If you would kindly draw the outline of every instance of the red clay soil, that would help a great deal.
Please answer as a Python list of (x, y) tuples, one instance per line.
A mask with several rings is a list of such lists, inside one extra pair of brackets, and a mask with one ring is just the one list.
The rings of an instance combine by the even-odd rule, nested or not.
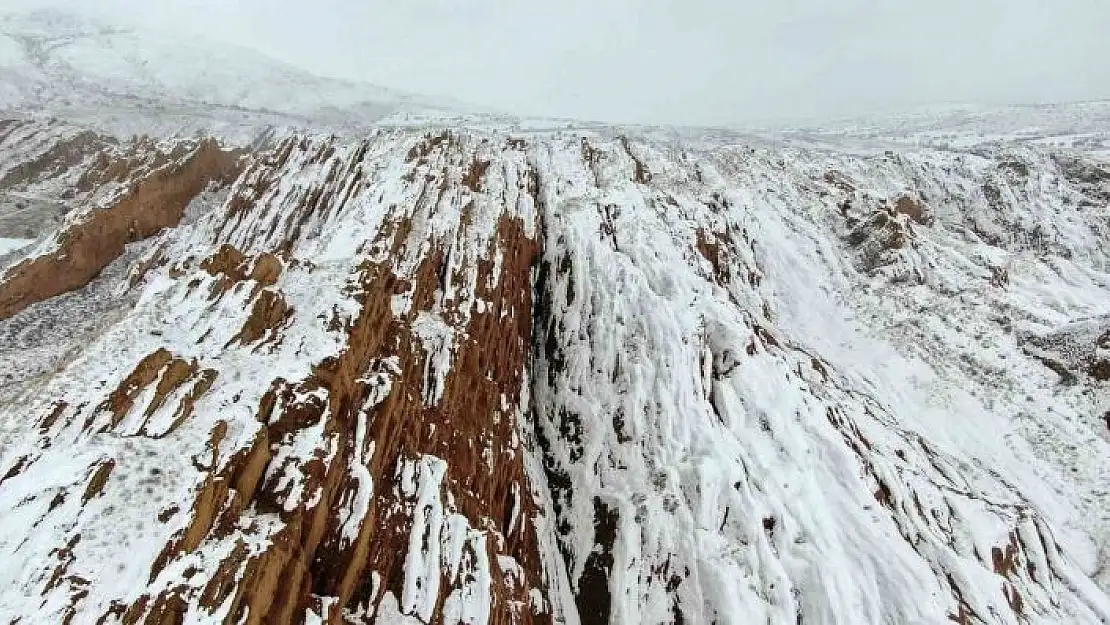
[(86, 220), (74, 225), (59, 235), (59, 249), (49, 254), (24, 261), (10, 269), (0, 283), (0, 319), (9, 318), (30, 305), (82, 287), (91, 281), (109, 264), (122, 254), (127, 243), (148, 238), (164, 228), (178, 226), (188, 204), (213, 181), (228, 183), (239, 174), (239, 159), (236, 153), (223, 151), (215, 140), (205, 140), (179, 162), (157, 170), (137, 182), (110, 209), (93, 210)]
[[(319, 597), (337, 598), (323, 616), (329, 625), (343, 624), (342, 609), (375, 611), (388, 590), (400, 598), (413, 514), (397, 487), (398, 468), (426, 454), (441, 458), (449, 465), (440, 492), (477, 529), (488, 532), (487, 555), (493, 581), (490, 621), (492, 625), (551, 623), (551, 615), (533, 604), (532, 587), (547, 595), (533, 519), (538, 510), (526, 471), (515, 410), (520, 404), (531, 339), (532, 297), (530, 274), (539, 249), (518, 218), (501, 217), (496, 238), (484, 255), (491, 260), (500, 251), (504, 258), (494, 281), (492, 260), (479, 261), (476, 296), (491, 304), (461, 327), (463, 316), (447, 302), (443, 317), (460, 331), (440, 401), (426, 402), (425, 371), (428, 357), (412, 329), (419, 313), (431, 311), (446, 271), (442, 242), (435, 241), (412, 276), (400, 277), (386, 264), (364, 263), (358, 275), (360, 314), (343, 328), (347, 335), (345, 352), (317, 364), (311, 375), (299, 381), (275, 380), (258, 407), (257, 420), (263, 425), (253, 444), (219, 468), (214, 465), (227, 427), (212, 432), (212, 468), (198, 490), (187, 527), (168, 543), (151, 571), (152, 581), (171, 560), (198, 548), (208, 537), (228, 537), (242, 527), (244, 510), (278, 515), (284, 524), (261, 555), (234, 548), (200, 592), (201, 606), (210, 609), (230, 604), (225, 623), (303, 624), (307, 607), (323, 613)], [(173, 588), (113, 610), (127, 622), (179, 623), (186, 605), (173, 600), (183, 589)], [(351, 466), (365, 458), (374, 482), (373, 498), (353, 540), (342, 539), (348, 504), (361, 484)], [(376, 363), (395, 356), (399, 366), (388, 395), (372, 409), (364, 409)], [(306, 457), (276, 456), (271, 451), (325, 418), (319, 447)], [(375, 242), (397, 251), (412, 243), (409, 218), (394, 216)], [(247, 260), (229, 249), (207, 267), (218, 274), (240, 274)], [(430, 623), (444, 623), (444, 603), (453, 585), (445, 576)], [(399, 317), (392, 312), (392, 296), (412, 292), (412, 310)], [(280, 308), (267, 303), (259, 314), (271, 327), (283, 314)], [(497, 555), (510, 555), (520, 566), (520, 574), (501, 570)], [(283, 475), (301, 475), (300, 499)], [(360, 427), (366, 434), (358, 448)]]

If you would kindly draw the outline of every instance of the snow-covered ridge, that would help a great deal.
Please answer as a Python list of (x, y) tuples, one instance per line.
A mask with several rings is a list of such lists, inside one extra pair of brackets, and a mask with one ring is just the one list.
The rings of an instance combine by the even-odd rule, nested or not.
[[(613, 623), (1104, 623), (1110, 616), (1110, 522), (1105, 325), (1110, 313), (1107, 203), (1110, 173), (1081, 153), (1020, 144), (856, 155), (824, 149), (760, 149), (708, 134), (699, 139), (577, 131), (508, 132), (492, 128), (470, 130), (378, 128), (357, 139), (298, 133), (272, 136), (237, 164), (239, 178), (198, 190), (178, 226), (139, 237), (89, 285), (36, 303), (1, 322), (0, 365), (38, 371), (8, 384), (0, 424), (0, 619), (42, 622)], [(27, 142), (1, 165), (11, 171), (80, 133), (36, 122), (9, 127)], [(75, 178), (121, 148), (99, 135), (57, 176)], [(46, 173), (8, 192), (65, 193)], [(43, 322), (70, 309), (97, 312), (71, 329)], [(55, 342), (70, 351), (43, 368), (27, 361)], [(121, 209), (106, 194), (89, 192), (106, 215)], [(88, 221), (66, 219), (60, 249)], [(190, 154), (170, 141), (133, 148)]]
[(317, 78), (241, 50), (181, 42), (50, 12), (0, 19), (0, 106), (20, 110), (0, 120), (0, 238), (37, 241), (0, 256), (0, 623), (509, 624), (767, 623), (771, 625), (1104, 624), (1110, 619), (1110, 169), (1106, 161), (1106, 103), (929, 113), (835, 128), (744, 134), (708, 129), (618, 128), (564, 121), (445, 115), (434, 103), (375, 87)]

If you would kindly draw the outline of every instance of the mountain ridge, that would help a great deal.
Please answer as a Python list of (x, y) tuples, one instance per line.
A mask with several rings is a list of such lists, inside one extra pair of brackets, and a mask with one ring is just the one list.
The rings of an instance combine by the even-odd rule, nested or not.
[(0, 262), (0, 621), (81, 624), (233, 623), (363, 625), (720, 623), (785, 625), (1100, 624), (1110, 621), (1110, 171), (1087, 141), (1062, 145), (989, 130), (943, 146), (920, 140), (936, 127), (769, 137), (706, 129), (628, 128), (420, 112), (336, 130), (326, 119), (304, 128), (204, 109), (189, 132), (146, 107), (154, 137), (131, 136), (33, 109), (0, 122), (0, 234), (38, 237)]

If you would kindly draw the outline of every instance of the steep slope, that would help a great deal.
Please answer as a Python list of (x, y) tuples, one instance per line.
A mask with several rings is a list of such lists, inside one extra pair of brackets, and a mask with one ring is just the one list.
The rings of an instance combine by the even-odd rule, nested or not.
[[(1104, 623), (1109, 619), (1108, 538), (1105, 334), (1108, 320), (1106, 169), (1083, 156), (1033, 148), (856, 155), (810, 149), (776, 153), (709, 140), (685, 142), (578, 132), (509, 134), (493, 130), (375, 129), (359, 140), (290, 133), (240, 157), (209, 142), (119, 142), (23, 122), (10, 137), (3, 171), (34, 172), (49, 152), (75, 155), (48, 175), (14, 177), (5, 191), (51, 198), (68, 215), (58, 231), (7, 269), (0, 288), (4, 309), (2, 367), (11, 372), (0, 411), (0, 621), (86, 623), (898, 623)], [(96, 311), (79, 332), (64, 324), (25, 331), (62, 310)], [(65, 242), (105, 236), (109, 256), (74, 253)], [(128, 202), (170, 179), (181, 193)], [(96, 225), (150, 219), (135, 232)], [(127, 163), (120, 178), (103, 175), (105, 161)]]
[[(17, 358), (6, 363), (0, 379), (0, 399), (7, 400), (16, 388), (63, 365), (86, 340), (123, 312), (130, 296), (116, 283), (126, 279), (154, 233), (193, 219), (208, 203), (220, 201), (220, 190), (233, 181), (239, 170), (238, 156), (211, 140), (158, 142), (147, 138), (120, 140), (65, 123), (13, 119), (0, 122), (0, 229), (5, 235), (26, 237), (18, 248), (0, 258), (5, 277), (0, 296), (0, 318), (13, 318), (5, 325), (0, 350)], [(18, 314), (22, 310), (41, 301), (34, 313)]]

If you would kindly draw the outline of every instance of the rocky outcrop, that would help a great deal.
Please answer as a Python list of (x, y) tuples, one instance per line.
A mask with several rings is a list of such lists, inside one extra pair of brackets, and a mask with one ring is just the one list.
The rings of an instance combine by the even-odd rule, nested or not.
[(921, 200), (909, 195), (904, 195), (897, 198), (894, 203), (894, 209), (896, 213), (907, 216), (911, 220), (916, 223), (923, 225), (930, 225), (934, 218), (932, 210)]
[[(122, 254), (127, 244), (145, 239), (180, 222), (189, 203), (211, 183), (228, 184), (237, 176), (239, 154), (222, 150), (215, 140), (206, 140), (186, 148), (178, 147), (175, 153), (168, 156), (158, 152), (148, 156), (156, 163), (167, 162), (123, 184), (124, 188), (98, 207), (92, 207), (55, 236), (54, 250), (26, 260), (8, 269), (0, 282), (0, 319), (5, 319), (35, 303), (84, 286), (105, 267)], [(135, 165), (130, 163), (113, 177), (134, 173)], [(104, 161), (104, 168), (113, 168), (112, 162)]]
[[(194, 491), (192, 506), (166, 510), (159, 520), (178, 525), (150, 568), (151, 589), (128, 605), (113, 604), (107, 613), (145, 622), (184, 617), (193, 611), (226, 611), (226, 622), (303, 622), (309, 617), (340, 623), (344, 614), (414, 614), (426, 622), (452, 623), (485, 614), (484, 623), (552, 622), (556, 614), (535, 521), (542, 513), (524, 442), (532, 320), (530, 275), (539, 251), (534, 231), (536, 183), (519, 152), (506, 152), (476, 171), (462, 136), (423, 140), (422, 157), (407, 164), (419, 184), (402, 203), (390, 207), (380, 229), (365, 245), (371, 256), (356, 259), (343, 290), (357, 308), (325, 324), (344, 348), (316, 363), (307, 377), (272, 379), (254, 414), (259, 430), (236, 449), (229, 434), (234, 425), (218, 420), (193, 464), (205, 474)], [(305, 191), (247, 201), (234, 194), (227, 206), (244, 231), (261, 235), (214, 245), (214, 251), (167, 265), (165, 273), (212, 307), (241, 297), (250, 311), (238, 333), (221, 350), (240, 344), (262, 358), (299, 347), (306, 324), (283, 292), (319, 269), (298, 259), (300, 237), (278, 243), (285, 260), (269, 252), (242, 251), (277, 242), (276, 232), (253, 227), (275, 216), (304, 215), (290, 226), (294, 234), (311, 225), (321, 197), (351, 196), (332, 192), (361, 178), (366, 150), (307, 140), (281, 146), (266, 175), (280, 178), (303, 170), (305, 160), (335, 174), (307, 181)], [(109, 425), (160, 409), (164, 390), (198, 375), (199, 364), (180, 361), (163, 348), (143, 358), (105, 404)], [(167, 575), (222, 543), (232, 550), (201, 567), (207, 574), (180, 578), (158, 590)], [(281, 524), (266, 532), (265, 548), (247, 547), (258, 538), (258, 515), (276, 515)], [(159, 392), (143, 412), (140, 400), (156, 381)], [(497, 199), (504, 193), (518, 198), (508, 206)], [(213, 214), (213, 224), (226, 224), (227, 214)], [(421, 226), (439, 221), (446, 229)], [(91, 428), (103, 419), (93, 412)], [(188, 366), (176, 375), (178, 361)]]
[(1110, 381), (1110, 318), (1102, 316), (1072, 323), (1047, 334), (1023, 333), (1019, 338), (1024, 351), (1060, 376), (1062, 381), (1074, 385), (1083, 374), (1098, 382)]
[[(161, 147), (158, 159), (95, 164), (76, 200), (113, 199), (70, 223), (56, 251), (18, 265), (0, 291), (13, 311), (61, 288), (75, 288), (128, 241), (168, 229), (134, 264), (135, 304), (28, 392), (26, 405), (0, 407), (9, 428), (0, 429), (0, 537), (0, 559), (28, 566), (0, 568), (1, 619), (112, 623), (403, 624), (656, 623), (1097, 623), (1110, 616), (1110, 598), (1091, 576), (1089, 544), (1071, 536), (1087, 517), (1042, 485), (1065, 472), (1023, 446), (1042, 439), (998, 426), (1017, 412), (1067, 408), (1066, 386), (1033, 386), (1044, 372), (1026, 349), (1053, 347), (1012, 326), (1048, 322), (1073, 314), (1064, 298), (1054, 314), (1030, 312), (1030, 270), (956, 227), (968, 216), (951, 210), (1004, 168), (933, 154), (903, 160), (801, 152), (785, 161), (749, 148), (665, 145), (642, 137), (377, 129), (360, 139), (291, 134), (240, 161), (211, 142)], [(223, 184), (238, 173), (219, 208), (182, 224), (179, 211), (211, 180)], [(1104, 336), (1077, 337), (1076, 388), (1093, 389)], [(1007, 368), (972, 358), (964, 325), (1004, 355)], [(1027, 209), (1003, 196), (983, 214)], [(1012, 314), (1008, 326), (966, 303)], [(108, 192), (138, 170), (142, 181)], [(1096, 479), (1083, 505), (1099, 501)]]

